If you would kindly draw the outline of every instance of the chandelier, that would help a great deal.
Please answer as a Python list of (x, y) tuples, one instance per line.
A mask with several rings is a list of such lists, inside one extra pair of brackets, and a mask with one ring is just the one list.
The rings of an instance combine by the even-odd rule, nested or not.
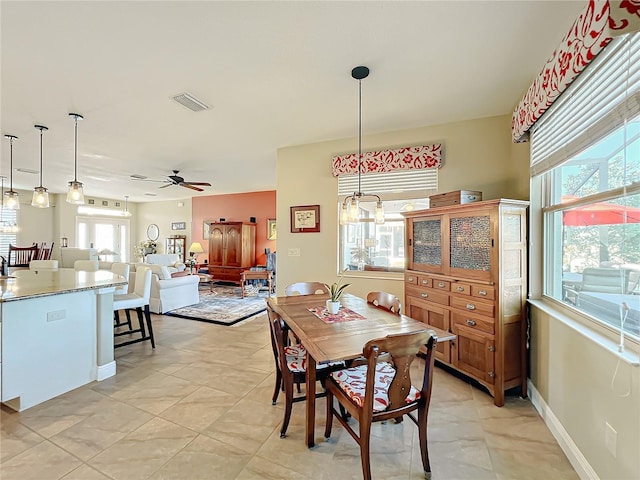
[(367, 78), (369, 74), (369, 68), (365, 66), (358, 66), (352, 69), (351, 76), (358, 81), (359, 91), (358, 120), (358, 191), (346, 197), (342, 204), (340, 216), (340, 224), (357, 223), (360, 219), (360, 202), (367, 198), (376, 199), (375, 220), (375, 224), (384, 224), (384, 214), (383, 205), (381, 199), (378, 195), (361, 192), (362, 151), (362, 79)]

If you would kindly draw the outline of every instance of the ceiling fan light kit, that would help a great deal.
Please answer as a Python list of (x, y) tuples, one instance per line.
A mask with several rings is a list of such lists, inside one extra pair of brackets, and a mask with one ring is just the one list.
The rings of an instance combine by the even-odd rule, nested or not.
[(369, 68), (365, 66), (358, 66), (353, 68), (351, 74), (354, 79), (358, 80), (359, 92), (358, 119), (358, 191), (345, 198), (342, 205), (340, 215), (340, 224), (343, 225), (351, 223), (356, 223), (363, 220), (360, 217), (360, 201), (368, 197), (376, 198), (375, 219), (375, 224), (384, 224), (384, 211), (381, 199), (378, 195), (361, 192), (362, 149), (362, 79), (367, 78), (369, 74)]
[(74, 122), (75, 126), (74, 131), (74, 180), (69, 182), (68, 183), (68, 191), (66, 201), (69, 203), (79, 205), (84, 205), (85, 201), (83, 189), (83, 184), (77, 180), (77, 132), (78, 120), (85, 118), (81, 115), (76, 113), (69, 113), (70, 117), (74, 118)]
[(43, 125), (33, 125), (36, 129), (40, 130), (40, 171), (39, 169), (40, 181), (39, 186), (34, 188), (31, 205), (38, 208), (49, 208), (50, 204), (49, 200), (49, 196), (47, 188), (43, 187), (42, 183), (43, 169), (43, 132), (49, 129)]
[(19, 197), (18, 192), (13, 191), (12, 185), (13, 163), (13, 141), (18, 138), (17, 136), (8, 134), (4, 136), (9, 139), (10, 143), (10, 190), (4, 193), (3, 198), (4, 196), (3, 202), (4, 208), (11, 210), (20, 210)]

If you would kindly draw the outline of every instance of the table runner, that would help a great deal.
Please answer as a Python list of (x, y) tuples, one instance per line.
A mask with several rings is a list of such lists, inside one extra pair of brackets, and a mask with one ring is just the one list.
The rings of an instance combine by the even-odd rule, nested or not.
[(337, 314), (333, 314), (329, 313), (325, 306), (321, 306), (316, 307), (308, 308), (308, 312), (309, 311), (324, 322), (328, 324), (351, 321), (354, 320), (361, 320), (366, 318), (346, 307), (341, 306)]

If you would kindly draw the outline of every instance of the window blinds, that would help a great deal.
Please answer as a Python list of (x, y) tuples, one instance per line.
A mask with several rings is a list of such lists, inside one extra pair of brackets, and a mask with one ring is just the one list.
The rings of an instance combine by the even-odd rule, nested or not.
[[(394, 197), (392, 195), (402, 192), (415, 192), (420, 191), (420, 196), (425, 196), (431, 193), (437, 192), (438, 184), (438, 168), (432, 168), (428, 169), (408, 170), (398, 170), (393, 172), (361, 174), (361, 192), (379, 195), (382, 199)], [(338, 195), (349, 195), (358, 191), (358, 175), (343, 176), (338, 176)]]
[(623, 124), (625, 120), (637, 116), (640, 112), (640, 34), (633, 34), (613, 40), (564, 93), (532, 129), (531, 144), (531, 176), (539, 175), (563, 163)]
[[(8, 255), (9, 245), (12, 244), (15, 246), (17, 241), (17, 235), (15, 232), (11, 233), (7, 232), (0, 232), (0, 255), (5, 257), (8, 261)], [(8, 224), (13, 225), (17, 223), (17, 211), (2, 208), (2, 221)]]

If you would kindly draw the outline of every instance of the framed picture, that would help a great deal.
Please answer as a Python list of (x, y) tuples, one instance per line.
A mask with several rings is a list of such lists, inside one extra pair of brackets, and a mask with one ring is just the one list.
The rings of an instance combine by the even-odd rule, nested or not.
[(171, 225), (171, 229), (174, 230), (185, 230), (186, 228), (186, 222), (172, 222)]
[(210, 237), (210, 223), (213, 221), (211, 220), (207, 220), (203, 221), (203, 239), (209, 239)]
[(108, 201), (104, 200), (102, 202), (102, 206), (108, 206)]
[(268, 219), (267, 224), (267, 239), (270, 240), (276, 240), (276, 220), (274, 219)]
[(291, 223), (291, 233), (307, 233), (320, 232), (320, 205), (310, 205), (308, 206), (294, 206), (290, 207)]

